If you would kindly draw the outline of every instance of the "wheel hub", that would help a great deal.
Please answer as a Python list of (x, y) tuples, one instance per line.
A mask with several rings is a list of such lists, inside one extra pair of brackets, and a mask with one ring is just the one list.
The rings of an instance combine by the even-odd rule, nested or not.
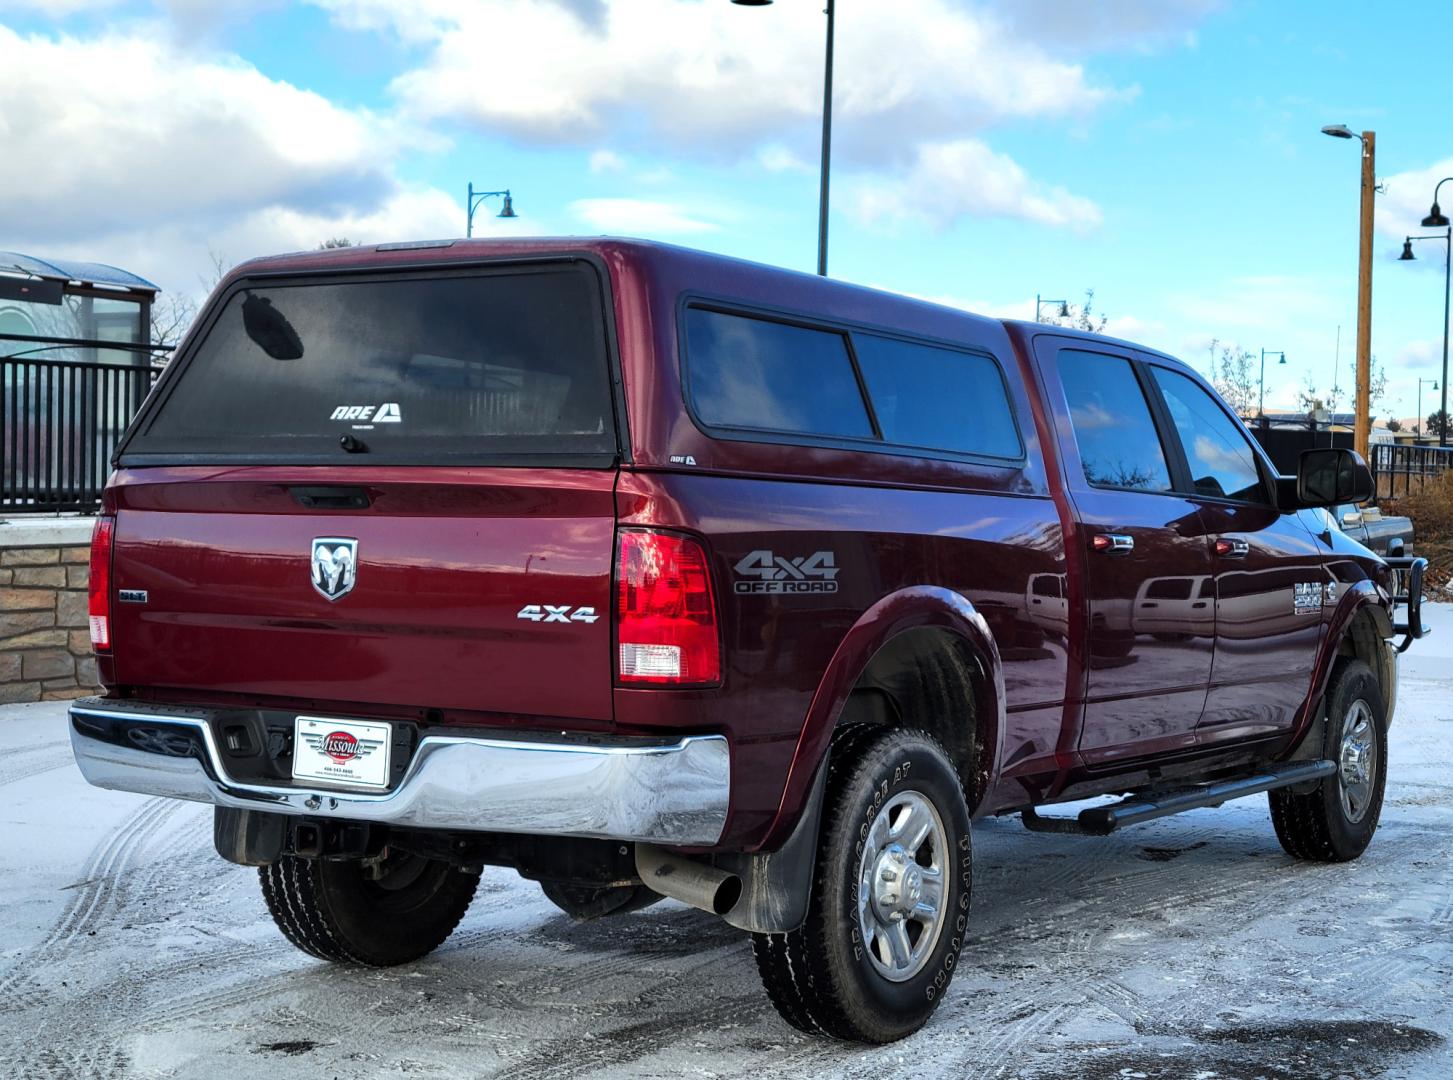
[(1341, 806), (1345, 817), (1353, 823), (1360, 822), (1366, 814), (1374, 796), (1379, 766), (1375, 722), (1371, 708), (1364, 700), (1358, 699), (1349, 706), (1342, 723), (1340, 746), (1338, 752), (1338, 778)]
[(877, 860), (873, 877), (875, 884), (873, 902), (881, 919), (903, 919), (918, 905), (923, 895), (923, 870), (910, 857), (901, 844), (893, 843), (881, 852)]

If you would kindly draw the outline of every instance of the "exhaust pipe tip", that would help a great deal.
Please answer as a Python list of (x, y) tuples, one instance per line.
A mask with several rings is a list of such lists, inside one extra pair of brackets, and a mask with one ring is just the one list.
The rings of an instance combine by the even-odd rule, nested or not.
[(646, 886), (659, 893), (719, 916), (724, 916), (734, 908), (742, 896), (743, 884), (740, 877), (697, 860), (680, 856), (653, 845), (637, 843), (636, 848), (637, 870)]

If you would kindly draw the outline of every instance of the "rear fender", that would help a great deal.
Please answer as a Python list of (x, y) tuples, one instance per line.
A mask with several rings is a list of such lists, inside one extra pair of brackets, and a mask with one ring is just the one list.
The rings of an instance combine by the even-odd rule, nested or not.
[(844, 705), (870, 661), (887, 642), (905, 631), (921, 628), (940, 628), (963, 638), (980, 668), (974, 712), (989, 759), (983, 790), (990, 790), (1001, 769), (1005, 706), (1003, 675), (999, 651), (986, 621), (969, 600), (955, 591), (933, 586), (915, 586), (889, 594), (870, 607), (844, 636), (814, 694), (794, 755), (777, 815), (760, 848), (774, 851), (789, 837), (806, 805)]

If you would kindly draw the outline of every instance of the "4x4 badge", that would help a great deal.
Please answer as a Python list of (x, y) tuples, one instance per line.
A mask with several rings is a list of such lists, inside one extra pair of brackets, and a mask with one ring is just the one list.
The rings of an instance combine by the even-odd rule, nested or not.
[(327, 599), (335, 601), (353, 589), (356, 582), (358, 540), (353, 538), (322, 537), (314, 539), (312, 546), (311, 567), (311, 578), (314, 588)]

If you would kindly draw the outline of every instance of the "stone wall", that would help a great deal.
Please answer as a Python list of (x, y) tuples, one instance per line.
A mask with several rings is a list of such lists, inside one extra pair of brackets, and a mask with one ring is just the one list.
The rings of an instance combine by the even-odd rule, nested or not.
[(0, 521), (0, 703), (68, 699), (97, 691), (97, 673), (88, 634), (88, 593), (90, 518)]

